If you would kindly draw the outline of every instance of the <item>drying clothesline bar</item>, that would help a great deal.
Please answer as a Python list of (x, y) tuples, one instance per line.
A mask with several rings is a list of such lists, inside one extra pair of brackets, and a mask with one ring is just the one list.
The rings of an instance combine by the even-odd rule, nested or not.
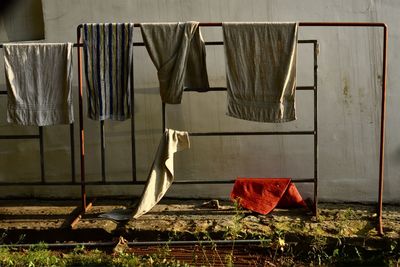
[(257, 135), (315, 135), (317, 131), (273, 131), (269, 132), (194, 132), (188, 134), (191, 136), (236, 136)]
[[(222, 45), (225, 44), (221, 41), (207, 41), (206, 40), (205, 45)], [(298, 40), (298, 43), (302, 44), (303, 43), (313, 43), (318, 42), (315, 40)], [(142, 42), (135, 42), (134, 41), (133, 46), (144, 46), (144, 43)], [(74, 42), (73, 47), (83, 47), (83, 43), (75, 43)], [(3, 44), (0, 44), (0, 48), (3, 48)]]
[[(380, 27), (387, 28), (387, 26), (385, 23), (375, 22), (299, 22), (299, 26), (302, 27)], [(201, 27), (220, 27), (222, 26), (222, 22), (200, 22), (199, 25)], [(136, 23), (135, 22), (134, 27), (140, 27), (140, 23)], [(78, 24), (78, 30), (82, 29), (82, 24)]]
[[(235, 180), (176, 180), (172, 183), (175, 184), (231, 184), (235, 182)], [(310, 183), (314, 182), (314, 179), (312, 178), (308, 178), (306, 179), (301, 179), (291, 180), (292, 182), (297, 183)]]
[[(225, 43), (222, 41), (207, 41), (206, 40), (205, 45), (222, 45)], [(298, 40), (298, 43), (302, 44), (315, 43), (318, 41), (314, 40)], [(133, 46), (140, 47), (145, 46), (143, 42), (135, 42), (134, 41)], [(83, 47), (83, 43), (77, 44), (75, 42), (74, 47)], [(2, 46), (2, 45), (0, 46), (1, 48)]]
[[(211, 87), (209, 88), (185, 88), (184, 91), (187, 92), (202, 92), (219, 91), (227, 91), (227, 88), (225, 87)], [(296, 87), (296, 90), (314, 90), (317, 88), (314, 86), (300, 86)]]
[[(71, 186), (82, 185), (78, 182), (46, 182), (45, 184), (41, 182), (1, 182), (0, 183), (1, 186), (14, 186), (18, 185), (33, 186), (41, 185), (53, 186), (58, 185)], [(209, 179), (211, 180), (174, 180), (173, 184), (179, 184), (183, 185), (188, 184), (233, 184), (236, 180), (215, 180)], [(109, 181), (105, 182), (101, 181), (93, 181), (91, 182), (85, 182), (85, 185), (99, 186), (100, 185), (142, 185), (146, 184), (146, 181)], [(315, 180), (312, 178), (300, 178), (290, 180), (295, 183), (313, 183)]]
[(6, 140), (11, 139), (35, 139), (40, 138), (40, 135), (0, 135), (0, 139), (8, 139)]
[[(388, 26), (384, 23), (372, 22), (299, 22), (299, 26), (302, 27), (354, 27), (381, 27), (385, 28)], [(204, 27), (220, 27), (222, 26), (222, 22), (209, 22), (207, 23), (200, 23), (199, 26)], [(140, 25), (135, 23), (135, 27), (139, 27)]]

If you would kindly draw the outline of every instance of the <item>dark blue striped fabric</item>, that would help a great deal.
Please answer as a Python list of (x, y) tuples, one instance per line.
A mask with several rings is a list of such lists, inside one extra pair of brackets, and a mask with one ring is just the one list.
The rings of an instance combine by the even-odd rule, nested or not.
[(102, 120), (106, 119), (119, 120), (124, 120), (131, 117), (131, 105), (130, 101), (131, 89), (129, 86), (131, 77), (132, 64), (133, 34), (133, 23), (122, 23), (120, 24), (110, 23), (104, 24), (83, 24), (84, 57), (87, 94), (88, 117), (94, 120)]

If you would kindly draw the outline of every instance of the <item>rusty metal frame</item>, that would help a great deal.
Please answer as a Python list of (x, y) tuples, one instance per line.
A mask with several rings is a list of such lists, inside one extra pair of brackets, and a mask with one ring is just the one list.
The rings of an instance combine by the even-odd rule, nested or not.
[[(378, 208), (378, 230), (379, 234), (383, 234), (382, 217), (382, 212), (384, 169), (384, 141), (386, 102), (387, 66), (387, 46), (388, 32), (387, 25), (383, 23), (359, 22), (299, 22), (299, 27), (352, 27), (383, 28), (383, 56), (382, 79), (382, 94), (381, 109), (379, 163), (379, 177)], [(81, 29), (82, 25), (77, 26), (77, 38), (79, 69), (79, 106), (81, 157), (81, 184), (82, 210), (85, 211), (87, 207), (86, 202), (86, 197), (85, 180), (84, 153), (84, 134), (82, 108), (82, 90), (81, 55)], [(291, 132), (282, 133), (276, 132), (265, 132), (261, 133), (253, 132), (230, 132), (208, 133), (191, 133), (191, 136), (229, 135), (260, 135), (283, 134), (310, 134), (306, 131), (293, 133)], [(132, 109), (131, 129), (132, 145), (132, 181), (128, 184), (144, 184), (144, 182), (136, 181), (135, 148), (134, 125), (133, 121), (134, 113)], [(314, 182), (314, 195), (315, 205), (314, 210), (316, 215), (318, 215), (317, 208), (318, 191), (317, 178), (319, 168), (315, 167), (314, 173), (314, 179), (302, 179), (297, 182)], [(315, 166), (318, 164), (318, 155), (317, 118), (317, 107), (314, 113), (314, 161)], [(175, 184), (192, 184), (196, 183), (201, 184), (224, 183), (233, 181), (176, 181)], [(317, 102), (317, 73), (315, 68), (314, 73), (314, 101), (315, 107)], [(216, 23), (200, 23), (199, 26), (204, 27), (222, 27), (222, 22)], [(162, 106), (162, 127), (164, 130), (166, 125), (165, 116), (165, 103)], [(223, 42), (206, 42), (207, 45), (220, 44)], [(134, 96), (133, 89), (133, 79), (131, 80), (132, 100)], [(226, 88), (214, 88), (214, 91), (222, 91)], [(134, 43), (134, 46), (142, 46), (144, 43)], [(313, 63), (317, 67), (316, 56)], [(189, 90), (188, 91), (201, 91), (201, 89)], [(103, 174), (103, 182), (98, 184), (104, 184), (105, 179)], [(135, 24), (135, 27), (139, 27), (141, 24)], [(126, 184), (128, 183), (120, 182), (116, 184)], [(102, 131), (102, 141), (104, 139)], [(104, 142), (101, 147), (104, 148)], [(134, 106), (132, 101), (132, 108)]]
[[(72, 227), (76, 224), (84, 213), (91, 208), (92, 203), (87, 203), (86, 185), (125, 185), (129, 184), (140, 185), (145, 184), (145, 181), (137, 181), (136, 174), (135, 130), (133, 105), (134, 99), (134, 82), (132, 77), (130, 85), (132, 89), (131, 98), (132, 116), (131, 123), (132, 175), (132, 181), (118, 181), (110, 182), (106, 181), (105, 158), (105, 144), (104, 121), (100, 122), (101, 150), (101, 166), (102, 180), (98, 182), (85, 182), (85, 175), (84, 131), (83, 122), (83, 107), (82, 54), (81, 29), (82, 25), (77, 26), (77, 42), (73, 45), (77, 47), (78, 61), (79, 101), (79, 128), (80, 150), (80, 168), (81, 178), (79, 183), (75, 180), (74, 147), (74, 125), (70, 124), (71, 160), (71, 182), (50, 182), (45, 180), (44, 161), (43, 131), (40, 126), (38, 135), (0, 135), (0, 139), (39, 139), (40, 153), (41, 181), (20, 183), (10, 182), (0, 182), (0, 186), (54, 185), (81, 185), (81, 212), (72, 222)], [(380, 129), (379, 170), (378, 213), (378, 233), (383, 234), (382, 216), (383, 202), (384, 166), (384, 154), (386, 98), (387, 70), (387, 51), (388, 29), (387, 25), (383, 23), (357, 22), (299, 22), (299, 27), (352, 27), (383, 28), (383, 44), (382, 89), (381, 112)], [(273, 135), (277, 134), (288, 135), (294, 134), (299, 135), (314, 134), (314, 178), (306, 179), (298, 179), (294, 182), (314, 182), (314, 211), (317, 216), (318, 190), (318, 166), (317, 105), (317, 70), (316, 41), (312, 40), (314, 43), (314, 85), (310, 87), (297, 87), (296, 90), (314, 90), (314, 131), (280, 132), (233, 132), (201, 133), (191, 133), (191, 136), (210, 136), (218, 134), (223, 136), (232, 135)], [(204, 181), (176, 181), (175, 184), (219, 184), (232, 183), (234, 180), (216, 181), (206, 180)], [(200, 27), (221, 27), (222, 23), (200, 23)], [(163, 104), (162, 109), (163, 116), (162, 121), (163, 130), (166, 124), (165, 117), (165, 104)], [(200, 88), (192, 88), (184, 90), (188, 92), (205, 92)], [(218, 45), (223, 44), (222, 42), (206, 42), (206, 45)], [(227, 89), (215, 87), (210, 89), (213, 91), (224, 91)], [(134, 46), (143, 46), (143, 43), (134, 43)], [(133, 78), (133, 64), (131, 68)], [(139, 28), (139, 23), (134, 25)], [(0, 92), (0, 94), (6, 94), (6, 92)]]

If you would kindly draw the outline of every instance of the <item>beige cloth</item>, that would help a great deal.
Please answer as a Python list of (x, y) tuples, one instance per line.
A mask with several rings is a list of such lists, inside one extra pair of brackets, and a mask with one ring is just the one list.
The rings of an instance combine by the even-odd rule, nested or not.
[(144, 43), (151, 58), (158, 72), (158, 76), (162, 101), (169, 104), (180, 104), (184, 88), (201, 88), (208, 89), (209, 85), (206, 67), (206, 54), (205, 45), (199, 29), (198, 22), (180, 22), (178, 23), (144, 23), (140, 25)]
[(296, 73), (297, 41), (298, 23), (273, 23), (267, 22), (265, 23), (223, 23), (223, 32), (225, 48), (228, 96), (228, 108), (227, 115), (241, 119), (262, 122), (284, 122), (296, 120), (295, 107)]
[(31, 125), (42, 126), (58, 124), (68, 124), (73, 122), (72, 93), (71, 94), (72, 82), (72, 43), (64, 43), (52, 44), (37, 43), (33, 44), (4, 44), (5, 71), (8, 91), (8, 99), (7, 122), (22, 125)]
[(178, 131), (170, 129), (167, 129), (164, 133), (162, 137), (154, 160), (143, 192), (140, 199), (136, 204), (133, 209), (116, 210), (100, 215), (100, 217), (118, 221), (123, 220), (128, 220), (132, 218), (137, 218), (151, 210), (161, 199), (171, 185), (174, 179), (174, 165), (173, 161), (174, 153), (190, 148), (189, 135), (186, 131)]

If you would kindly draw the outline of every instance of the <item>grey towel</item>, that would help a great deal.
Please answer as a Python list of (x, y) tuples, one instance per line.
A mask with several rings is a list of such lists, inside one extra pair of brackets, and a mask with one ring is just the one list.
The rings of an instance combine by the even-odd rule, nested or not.
[(295, 107), (297, 41), (298, 23), (223, 23), (223, 32), (225, 48), (228, 96), (228, 115), (236, 118), (261, 122), (284, 122), (296, 120)]
[(208, 89), (209, 85), (206, 67), (206, 56), (205, 45), (198, 26), (199, 22), (181, 22), (177, 23), (144, 23), (140, 25), (144, 42), (152, 60), (158, 71), (158, 77), (160, 85), (160, 92), (163, 103), (176, 104), (181, 103), (182, 95), (184, 88), (201, 88)]
[(13, 123), (21, 125), (31, 125), (42, 126), (58, 124), (68, 124), (73, 122), (72, 93), (71, 95), (72, 75), (72, 43), (47, 44), (41, 43), (33, 44), (4, 44), (5, 71), (8, 91), (8, 102), (7, 121)]
[(122, 121), (131, 117), (131, 95), (130, 86), (132, 65), (133, 41), (133, 23), (107, 23), (103, 24), (83, 24), (83, 30), (85, 73), (87, 85), (88, 117), (94, 120), (100, 120), (109, 119)]
[(143, 192), (140, 199), (132, 209), (127, 209), (123, 210), (119, 209), (100, 215), (100, 217), (118, 221), (128, 220), (132, 218), (137, 218), (151, 210), (161, 199), (170, 187), (174, 179), (174, 164), (173, 162), (175, 153), (190, 148), (189, 133), (182, 131), (178, 131), (167, 128), (162, 137), (156, 154)]

